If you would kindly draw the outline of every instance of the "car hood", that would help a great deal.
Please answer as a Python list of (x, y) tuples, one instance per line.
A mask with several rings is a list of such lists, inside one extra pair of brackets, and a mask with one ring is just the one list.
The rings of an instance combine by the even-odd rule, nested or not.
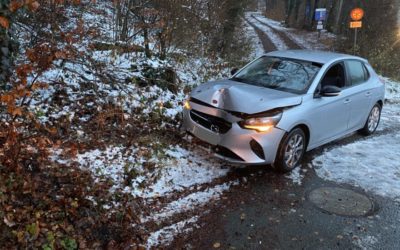
[(214, 107), (224, 110), (249, 114), (253, 114), (262, 112), (277, 108), (299, 105), (302, 101), (302, 96), (277, 90), (247, 84), (230, 80), (223, 80), (221, 81), (209, 82), (201, 85), (192, 91), (191, 97)]

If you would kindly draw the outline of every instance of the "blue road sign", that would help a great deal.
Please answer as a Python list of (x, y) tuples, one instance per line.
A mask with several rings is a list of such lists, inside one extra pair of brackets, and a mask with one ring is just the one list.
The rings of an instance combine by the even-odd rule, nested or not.
[(324, 8), (318, 8), (320, 9), (316, 9), (315, 12), (315, 20), (318, 21), (325, 21), (326, 19), (327, 14), (327, 10)]

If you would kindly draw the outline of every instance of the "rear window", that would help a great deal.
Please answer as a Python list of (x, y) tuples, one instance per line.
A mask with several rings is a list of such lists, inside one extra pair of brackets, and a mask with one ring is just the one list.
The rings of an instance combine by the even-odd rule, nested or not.
[(367, 81), (369, 77), (369, 74), (365, 66), (362, 62), (354, 60), (350, 60), (346, 62), (349, 74), (350, 80), (349, 85), (353, 86), (356, 85), (363, 83)]

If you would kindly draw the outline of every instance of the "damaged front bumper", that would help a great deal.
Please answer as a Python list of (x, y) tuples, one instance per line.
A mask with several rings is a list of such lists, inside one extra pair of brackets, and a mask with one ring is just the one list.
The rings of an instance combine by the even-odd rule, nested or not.
[(191, 102), (192, 110), (185, 109), (183, 114), (184, 118), (182, 128), (189, 133), (203, 142), (198, 145), (213, 152), (215, 156), (229, 162), (237, 164), (252, 165), (272, 164), (275, 160), (281, 140), (285, 134), (285, 131), (274, 127), (269, 132), (263, 133), (257, 132), (253, 130), (244, 129), (237, 124), (241, 119), (234, 116), (223, 110), (196, 104)]

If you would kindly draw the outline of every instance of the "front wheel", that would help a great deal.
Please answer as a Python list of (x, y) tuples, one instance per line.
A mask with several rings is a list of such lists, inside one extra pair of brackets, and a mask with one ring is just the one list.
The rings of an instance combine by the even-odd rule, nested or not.
[(381, 115), (381, 110), (382, 108), (380, 104), (378, 103), (376, 103), (370, 112), (367, 120), (364, 126), (359, 132), (364, 135), (369, 135), (373, 134), (376, 130), (379, 124)]
[(288, 172), (294, 169), (300, 162), (305, 152), (306, 146), (306, 138), (305, 134), (303, 130), (299, 128), (295, 128), (283, 138), (280, 144), (277, 158), (274, 164), (277, 171), (282, 172)]

